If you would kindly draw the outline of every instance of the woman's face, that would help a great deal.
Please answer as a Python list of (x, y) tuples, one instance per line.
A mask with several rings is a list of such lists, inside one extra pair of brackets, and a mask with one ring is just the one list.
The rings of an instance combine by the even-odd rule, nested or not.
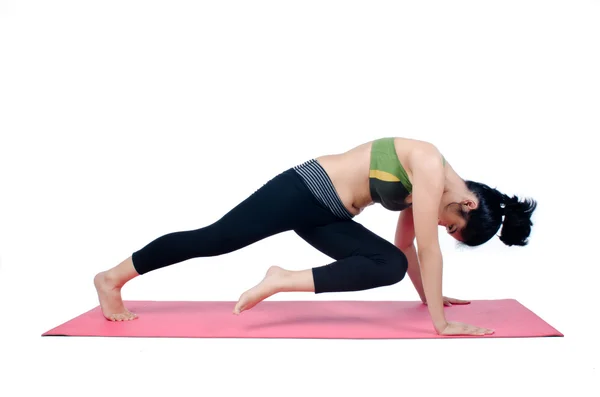
[(438, 217), (438, 225), (445, 227), (448, 234), (459, 241), (461, 241), (461, 233), (467, 222), (465, 218), (466, 214), (477, 207), (477, 203), (473, 200), (469, 199), (464, 199), (460, 201), (453, 201), (450, 199), (445, 202), (442, 200)]
[(450, 234), (454, 238), (460, 241), (460, 237), (462, 229), (466, 226), (466, 221), (462, 214), (461, 209), (461, 204), (457, 203), (452, 203), (444, 207), (443, 207), (439, 214), (438, 225), (445, 227), (448, 234)]

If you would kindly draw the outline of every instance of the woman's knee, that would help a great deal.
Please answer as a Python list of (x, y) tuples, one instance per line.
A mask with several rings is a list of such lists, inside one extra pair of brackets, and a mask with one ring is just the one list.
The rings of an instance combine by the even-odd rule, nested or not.
[(403, 252), (395, 247), (381, 254), (375, 259), (380, 275), (380, 281), (383, 286), (397, 284), (405, 278), (408, 268), (408, 262), (406, 257)]

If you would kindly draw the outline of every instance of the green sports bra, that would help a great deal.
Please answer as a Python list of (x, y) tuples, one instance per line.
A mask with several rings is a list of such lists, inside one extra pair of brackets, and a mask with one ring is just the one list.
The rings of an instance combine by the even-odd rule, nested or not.
[[(405, 202), (406, 198), (412, 193), (412, 185), (404, 168), (398, 158), (396, 151), (393, 136), (374, 140), (372, 143), (370, 164), (369, 183), (370, 193), (373, 201), (380, 204), (385, 208), (392, 211), (401, 211), (413, 205)], [(445, 159), (442, 157), (443, 161), (445, 165)]]

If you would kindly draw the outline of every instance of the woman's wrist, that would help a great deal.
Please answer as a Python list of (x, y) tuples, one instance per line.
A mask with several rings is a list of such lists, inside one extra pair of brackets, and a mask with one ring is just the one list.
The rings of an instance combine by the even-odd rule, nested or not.
[(441, 333), (445, 330), (448, 325), (448, 323), (445, 319), (443, 320), (439, 320), (436, 322), (434, 322), (434, 326), (435, 330), (439, 333)]

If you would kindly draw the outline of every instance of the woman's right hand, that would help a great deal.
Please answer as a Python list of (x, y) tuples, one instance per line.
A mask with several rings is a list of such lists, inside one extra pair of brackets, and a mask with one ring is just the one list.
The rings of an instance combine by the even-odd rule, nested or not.
[(476, 335), (480, 336), (493, 334), (495, 330), (475, 326), (463, 323), (457, 322), (448, 322), (446, 326), (442, 329), (438, 330), (438, 333), (443, 336), (468, 335)]

